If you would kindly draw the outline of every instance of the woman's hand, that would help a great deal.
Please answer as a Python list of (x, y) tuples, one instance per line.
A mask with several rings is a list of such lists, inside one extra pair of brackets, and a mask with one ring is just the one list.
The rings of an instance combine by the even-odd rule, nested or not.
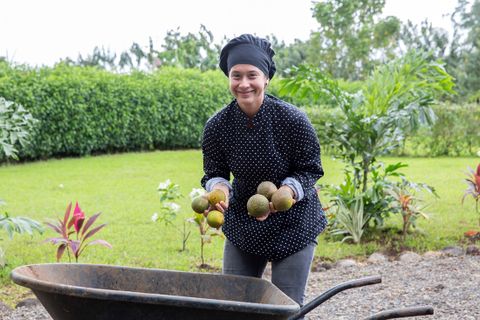
[[(267, 219), (270, 214), (273, 214), (278, 212), (275, 208), (272, 202), (270, 202), (269, 205), (269, 213), (268, 211), (265, 215), (258, 217), (256, 217), (257, 221), (263, 221)], [(295, 195), (294, 191), (289, 187), (285, 185), (279, 188), (279, 190), (282, 189), (284, 189), (290, 192), (292, 196), (293, 200), (293, 202), (292, 207), (296, 202), (295, 198), (294, 200)]]
[(206, 210), (205, 210), (204, 214), (205, 218), (211, 210), (217, 210), (223, 213), (227, 210), (228, 206), (229, 198), (229, 191), (228, 187), (221, 183), (218, 183), (213, 186), (212, 190), (218, 189), (224, 192), (226, 199), (225, 201), (221, 201), (214, 206), (210, 205), (210, 207)]

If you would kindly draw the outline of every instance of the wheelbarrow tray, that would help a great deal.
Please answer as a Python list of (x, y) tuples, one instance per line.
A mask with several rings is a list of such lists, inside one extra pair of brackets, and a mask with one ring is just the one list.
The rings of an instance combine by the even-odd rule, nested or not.
[(17, 284), (31, 289), (54, 320), (114, 319), (118, 320), (127, 319), (180, 319), (184, 320), (247, 319), (251, 320), (288, 319), (299, 311), (300, 306), (269, 281), (257, 278), (229, 275), (127, 267), (107, 265), (81, 264), (38, 264), (18, 267), (11, 272), (11, 279)]

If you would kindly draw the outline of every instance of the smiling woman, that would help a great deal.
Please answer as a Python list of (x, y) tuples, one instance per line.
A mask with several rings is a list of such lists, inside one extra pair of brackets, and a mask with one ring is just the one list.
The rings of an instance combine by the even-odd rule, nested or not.
[(249, 117), (253, 117), (258, 111), (258, 107), (262, 104), (265, 92), (265, 90), (269, 80), (261, 70), (254, 66), (246, 64), (238, 64), (231, 68), (230, 73), (230, 90), (237, 100), (242, 109)]

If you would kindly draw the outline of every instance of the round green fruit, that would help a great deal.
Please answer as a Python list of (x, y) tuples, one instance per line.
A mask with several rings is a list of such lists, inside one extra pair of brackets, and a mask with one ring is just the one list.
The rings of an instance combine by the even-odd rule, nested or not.
[(223, 224), (224, 222), (224, 216), (222, 212), (215, 210), (213, 210), (209, 212), (207, 216), (207, 222), (210, 227), (219, 229)]
[(285, 211), (291, 208), (293, 204), (293, 198), (291, 194), (288, 190), (277, 190), (272, 196), (272, 197), (271, 201), (276, 211)]
[(209, 203), (213, 206), (221, 201), (226, 201), (226, 197), (225, 193), (221, 190), (217, 189), (215, 189), (213, 190), (207, 194), (207, 196)]
[(264, 196), (270, 201), (273, 194), (273, 193), (277, 191), (277, 188), (275, 184), (269, 181), (264, 181), (260, 183), (257, 188), (257, 194), (260, 194)]
[(251, 196), (247, 202), (247, 210), (249, 214), (250, 215), (254, 217), (259, 217), (263, 216), (268, 213), (270, 209), (269, 206), (269, 200), (264, 196), (260, 194), (256, 194), (252, 196)]
[(204, 196), (198, 196), (192, 200), (191, 206), (193, 210), (197, 213), (204, 213), (204, 211), (208, 209), (209, 205), (209, 203), (208, 199)]

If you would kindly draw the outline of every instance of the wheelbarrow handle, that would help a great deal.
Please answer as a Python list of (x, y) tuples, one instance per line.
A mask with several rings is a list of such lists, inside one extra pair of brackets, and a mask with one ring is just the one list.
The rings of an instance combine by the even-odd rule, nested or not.
[(429, 306), (420, 306), (418, 307), (402, 308), (383, 311), (373, 315), (364, 320), (379, 320), (399, 318), (409, 317), (414, 316), (433, 315), (434, 311), (433, 307)]
[(332, 297), (337, 294), (345, 290), (364, 286), (369, 285), (381, 283), (381, 276), (370, 276), (362, 278), (348, 281), (347, 281), (329, 289), (321, 294), (317, 297), (300, 308), (300, 310), (294, 315), (287, 320), (295, 320), (300, 318), (314, 309), (324, 302)]

